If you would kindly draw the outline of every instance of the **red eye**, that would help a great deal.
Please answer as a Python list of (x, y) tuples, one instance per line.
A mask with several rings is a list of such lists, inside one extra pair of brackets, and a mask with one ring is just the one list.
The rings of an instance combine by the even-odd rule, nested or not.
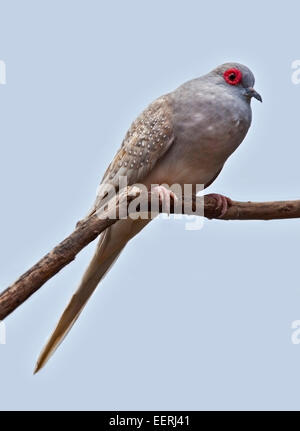
[(233, 68), (226, 70), (224, 73), (224, 78), (227, 83), (231, 85), (236, 85), (240, 83), (242, 79), (242, 74), (239, 69), (234, 68)]

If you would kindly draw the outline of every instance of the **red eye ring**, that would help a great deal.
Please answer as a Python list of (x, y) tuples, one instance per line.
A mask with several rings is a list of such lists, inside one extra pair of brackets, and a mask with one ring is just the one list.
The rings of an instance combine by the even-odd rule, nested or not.
[(240, 83), (242, 79), (242, 75), (241, 71), (235, 68), (233, 68), (226, 70), (224, 73), (224, 78), (227, 83), (231, 85), (236, 85)]

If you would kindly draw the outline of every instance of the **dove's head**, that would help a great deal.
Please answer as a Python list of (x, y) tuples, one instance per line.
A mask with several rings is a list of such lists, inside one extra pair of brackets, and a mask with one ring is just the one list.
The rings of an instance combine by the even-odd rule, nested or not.
[(253, 74), (249, 68), (241, 64), (237, 63), (226, 63), (219, 66), (211, 72), (215, 79), (217, 84), (225, 87), (229, 90), (233, 92), (237, 95), (245, 99), (250, 102), (251, 98), (253, 97), (262, 102), (262, 98), (259, 93), (256, 92), (253, 87), (254, 87), (255, 79)]

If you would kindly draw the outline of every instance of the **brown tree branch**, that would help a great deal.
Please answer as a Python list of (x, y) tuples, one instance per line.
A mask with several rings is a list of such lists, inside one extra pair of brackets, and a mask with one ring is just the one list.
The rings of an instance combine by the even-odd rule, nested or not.
[[(115, 223), (119, 216), (119, 209), (125, 204), (126, 209), (139, 194), (140, 190), (134, 186), (128, 188), (120, 193), (113, 205), (108, 208), (104, 215), (100, 218), (95, 214), (82, 222), (78, 223), (74, 231), (51, 251), (25, 273), (14, 283), (0, 294), (0, 320), (5, 318), (45, 283), (57, 273), (65, 266), (75, 259), (76, 255), (102, 232), (108, 227)], [(233, 201), (225, 214), (222, 218), (224, 220), (264, 220), (294, 218), (300, 218), (300, 200), (294, 200), (292, 201), (282, 201), (255, 203), (251, 202), (239, 202)], [(202, 215), (204, 210), (204, 216), (211, 219), (218, 218), (220, 211), (217, 207), (217, 203), (216, 199), (209, 195), (204, 197), (204, 205), (198, 205), (201, 199), (194, 196), (190, 199), (190, 205), (185, 206), (178, 211), (178, 208), (174, 208), (174, 202), (171, 202), (170, 213), (179, 212), (189, 215), (194, 213), (197, 208), (201, 210), (197, 214), (201, 215), (202, 208)], [(145, 198), (150, 209), (151, 200), (151, 192)], [(160, 205), (159, 212), (164, 212)], [(185, 209), (189, 207), (189, 212)]]

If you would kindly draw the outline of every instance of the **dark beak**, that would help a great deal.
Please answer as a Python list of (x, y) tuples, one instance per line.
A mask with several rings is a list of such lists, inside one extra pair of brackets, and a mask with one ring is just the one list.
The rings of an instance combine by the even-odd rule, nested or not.
[(246, 97), (252, 98), (253, 97), (260, 101), (261, 102), (262, 102), (262, 98), (260, 94), (255, 91), (254, 88), (250, 87), (245, 89), (245, 93)]

